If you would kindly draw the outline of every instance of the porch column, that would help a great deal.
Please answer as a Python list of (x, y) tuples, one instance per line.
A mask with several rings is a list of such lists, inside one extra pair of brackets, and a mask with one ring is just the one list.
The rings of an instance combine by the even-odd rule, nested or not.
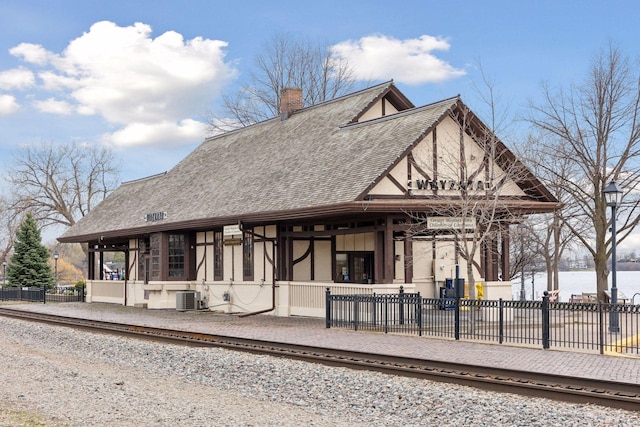
[(412, 283), (413, 279), (413, 245), (412, 234), (408, 232), (405, 232), (404, 241), (404, 277), (405, 283)]
[(374, 267), (375, 283), (384, 283), (384, 239), (385, 231), (375, 231), (374, 250)]
[(501, 244), (502, 248), (501, 255), (501, 264), (502, 274), (500, 280), (505, 281), (509, 277), (510, 263), (509, 251), (510, 245), (510, 236), (508, 228), (501, 233), (502, 240)]
[(385, 220), (384, 243), (384, 283), (388, 284), (393, 283), (394, 275), (394, 265), (395, 261), (394, 256), (393, 229), (393, 219), (391, 216), (387, 216)]
[(95, 280), (95, 252), (88, 250), (88, 264), (87, 279), (90, 280)]
[(490, 265), (490, 279), (488, 280), (494, 281), (498, 281), (498, 269), (499, 263), (498, 248), (498, 244), (497, 239), (493, 238), (489, 240)]

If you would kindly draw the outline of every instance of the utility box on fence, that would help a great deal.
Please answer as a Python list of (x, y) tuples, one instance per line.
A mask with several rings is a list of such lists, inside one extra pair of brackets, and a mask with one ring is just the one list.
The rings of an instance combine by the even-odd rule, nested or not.
[(453, 300), (455, 300), (456, 296), (456, 291), (454, 287), (454, 279), (445, 279), (445, 287), (440, 287), (439, 292), (439, 298), (442, 300), (438, 307), (442, 310), (453, 310), (454, 308)]
[(439, 305), (440, 309), (448, 310), (452, 310), (455, 308), (453, 302), (457, 298), (464, 298), (464, 279), (460, 278), (454, 279), (449, 278), (445, 280), (445, 287), (440, 287), (439, 292), (439, 298), (443, 301)]

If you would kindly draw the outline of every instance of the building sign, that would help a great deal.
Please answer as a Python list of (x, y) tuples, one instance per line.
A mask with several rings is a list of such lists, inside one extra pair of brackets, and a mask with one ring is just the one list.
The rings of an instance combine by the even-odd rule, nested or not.
[(408, 190), (434, 190), (432, 191), (441, 190), (462, 190), (479, 191), (490, 190), (493, 183), (479, 180), (475, 181), (447, 180), (444, 179), (436, 180), (417, 179), (413, 181), (408, 181)]
[(468, 230), (476, 228), (476, 218), (449, 217), (427, 217), (427, 229), (440, 230), (462, 229), (464, 219), (464, 227)]
[(224, 240), (224, 246), (237, 246), (242, 244), (242, 239), (227, 239), (229, 240)]
[(156, 221), (163, 220), (167, 218), (167, 212), (156, 212), (152, 213), (149, 213), (144, 216), (144, 220), (148, 222), (152, 221)]
[(241, 235), (242, 233), (238, 224), (234, 225), (223, 226), (223, 234), (224, 236), (228, 236)]

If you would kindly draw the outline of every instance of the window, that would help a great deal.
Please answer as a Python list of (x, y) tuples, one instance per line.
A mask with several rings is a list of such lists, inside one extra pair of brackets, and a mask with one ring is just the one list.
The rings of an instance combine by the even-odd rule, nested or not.
[(185, 277), (185, 236), (182, 234), (170, 234), (168, 237), (168, 273), (169, 279)]
[(149, 237), (145, 239), (140, 239), (138, 244), (139, 248), (138, 257), (138, 280), (144, 280), (144, 283), (148, 283), (150, 271), (149, 270), (149, 258), (150, 242)]
[(224, 250), (223, 239), (223, 235), (222, 230), (214, 231), (214, 280), (219, 281), (223, 280), (223, 260), (224, 262), (223, 256)]
[(161, 236), (158, 232), (158, 234), (152, 234), (150, 237), (150, 250), (151, 264), (150, 269), (151, 275), (151, 280), (161, 280), (160, 261), (160, 250)]
[(254, 257), (253, 255), (254, 251), (253, 228), (247, 228), (244, 230), (243, 241), (243, 281), (254, 281)]
[(334, 282), (365, 283), (374, 283), (374, 270), (373, 266), (374, 256), (372, 252), (335, 252), (335, 261)]

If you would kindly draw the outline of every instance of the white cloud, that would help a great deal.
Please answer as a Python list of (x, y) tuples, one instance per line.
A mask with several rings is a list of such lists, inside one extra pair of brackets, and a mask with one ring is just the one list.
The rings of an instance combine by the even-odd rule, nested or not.
[(464, 70), (455, 68), (446, 62), (436, 57), (432, 52), (436, 50), (447, 50), (451, 47), (447, 40), (442, 38), (424, 35), (416, 39), (399, 40), (394, 38), (382, 35), (362, 37), (359, 41), (345, 41), (335, 45), (330, 48), (337, 59), (347, 60), (354, 71), (355, 77), (360, 80), (384, 80), (393, 79), (397, 82), (415, 85), (434, 82), (441, 82), (464, 75)]
[(51, 59), (55, 57), (52, 53), (48, 52), (45, 48), (40, 45), (29, 43), (22, 43), (17, 46), (9, 50), (10, 54), (17, 57), (22, 58), (25, 62), (37, 65), (44, 65), (48, 63)]
[(0, 94), (0, 115), (8, 115), (13, 113), (19, 109), (20, 107), (16, 100), (16, 99), (13, 95)]
[(35, 76), (31, 71), (24, 68), (17, 68), (9, 70), (0, 72), (0, 89), (6, 90), (19, 89), (24, 89), (33, 86), (35, 83)]
[(53, 98), (48, 99), (43, 101), (35, 101), (34, 104), (37, 109), (43, 112), (58, 114), (63, 115), (68, 115), (73, 113), (73, 108), (68, 102), (64, 101), (57, 100)]
[(202, 139), (206, 129), (206, 124), (190, 119), (185, 119), (177, 123), (165, 121), (165, 122), (149, 124), (145, 123), (130, 123), (124, 128), (112, 134), (103, 135), (103, 141), (112, 145), (122, 147), (129, 147), (152, 144), (159, 146), (176, 145), (187, 144)]
[[(56, 93), (55, 97), (33, 103), (42, 111), (59, 114), (99, 115), (121, 129), (105, 139), (122, 146), (149, 143), (160, 143), (153, 137), (159, 137), (164, 143), (179, 143), (196, 128), (190, 119), (201, 114), (235, 74), (233, 66), (225, 61), (226, 42), (198, 37), (185, 41), (180, 33), (169, 31), (153, 39), (151, 26), (142, 23), (121, 27), (111, 22), (101, 21), (91, 26), (90, 30), (69, 43), (63, 53), (55, 54), (38, 45), (23, 43), (11, 49), (11, 53), (29, 63), (39, 66), (38, 76), (41, 89)], [(173, 135), (178, 139), (172, 142), (166, 136)], [(205, 132), (200, 132), (195, 138), (202, 139)]]

